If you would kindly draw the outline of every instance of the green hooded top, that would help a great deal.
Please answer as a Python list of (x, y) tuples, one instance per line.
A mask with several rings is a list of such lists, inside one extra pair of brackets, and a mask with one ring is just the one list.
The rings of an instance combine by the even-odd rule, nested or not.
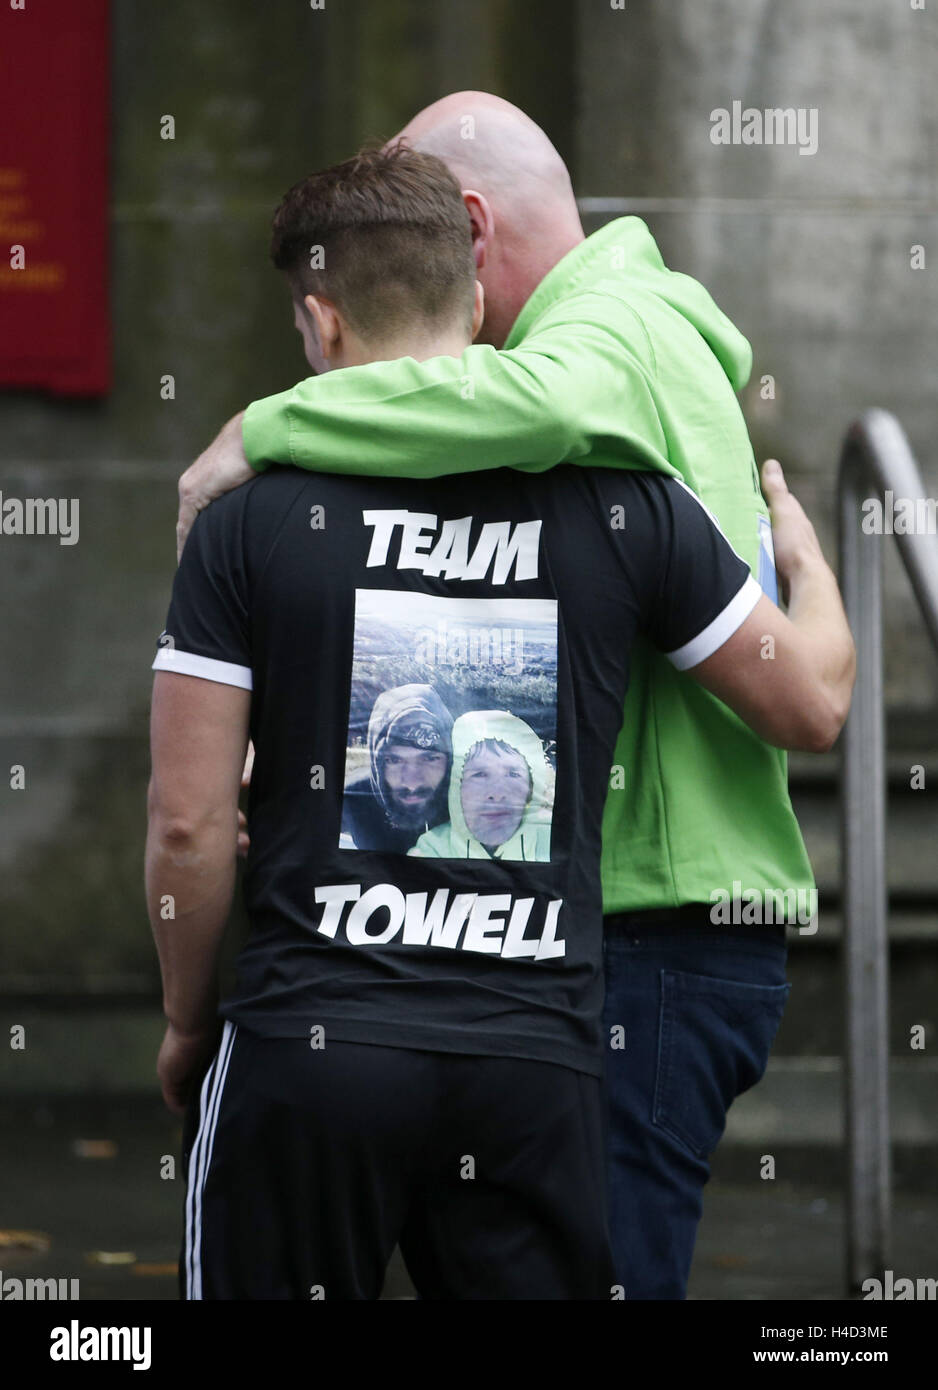
[[(305, 380), (290, 390), (249, 406), (242, 431), (247, 456), (257, 470), (274, 461), (337, 473), (425, 478), (508, 466), (538, 472), (562, 462), (654, 470), (681, 477), (714, 514), (729, 540), (771, 594), (770, 530), (748, 433), (736, 395), (751, 371), (750, 346), (697, 281), (667, 269), (644, 221), (629, 216), (610, 223), (578, 245), (547, 274), (522, 310), (502, 351), (474, 344), (457, 357), (370, 363)], [(715, 902), (713, 894), (812, 888), (813, 877), (788, 796), (786, 756), (753, 733), (730, 709), (640, 640), (633, 648), (631, 683), (613, 763), (603, 822), (602, 886), (605, 912)]]
[[(421, 857), (498, 859), (550, 862), (552, 790), (549, 785), (551, 769), (545, 757), (542, 742), (526, 722), (506, 711), (473, 711), (457, 718), (452, 727), (453, 763), (449, 788), (450, 822), (423, 833), (408, 854)], [(483, 740), (496, 740), (514, 750), (524, 758), (531, 778), (530, 792), (519, 826), (512, 836), (497, 846), (492, 854), (468, 829), (462, 803), (462, 783), (468, 754)]]

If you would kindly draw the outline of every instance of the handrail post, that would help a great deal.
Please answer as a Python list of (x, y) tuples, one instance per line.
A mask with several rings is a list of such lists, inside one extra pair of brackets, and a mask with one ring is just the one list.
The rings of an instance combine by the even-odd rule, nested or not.
[(865, 1277), (881, 1276), (888, 1259), (891, 1187), (888, 1090), (888, 943), (885, 850), (885, 747), (882, 656), (882, 538), (861, 533), (861, 488), (872, 483), (870, 472), (855, 455), (856, 441), (847, 436), (840, 475), (840, 548), (842, 588), (846, 612), (857, 647), (857, 682), (843, 740), (841, 813), (843, 944), (845, 959), (845, 1107), (847, 1138), (847, 1290), (858, 1291)]
[[(938, 545), (935, 540), (935, 499), (927, 499), (916, 460), (898, 420), (888, 412), (874, 408), (863, 413), (848, 429), (839, 473), (841, 581), (846, 611), (857, 647), (857, 682), (843, 742), (841, 811), (846, 1044), (844, 1066), (847, 1134), (847, 1278), (849, 1291), (856, 1291), (867, 1277), (881, 1277), (889, 1259), (891, 1171), (888, 1089), (889, 1073), (887, 884), (885, 862), (886, 783), (882, 659), (882, 541), (875, 525), (866, 536), (861, 525), (861, 489), (870, 489), (891, 517), (883, 532), (893, 534), (933, 647), (938, 653)], [(916, 507), (915, 524), (892, 528), (891, 510), (895, 497)]]

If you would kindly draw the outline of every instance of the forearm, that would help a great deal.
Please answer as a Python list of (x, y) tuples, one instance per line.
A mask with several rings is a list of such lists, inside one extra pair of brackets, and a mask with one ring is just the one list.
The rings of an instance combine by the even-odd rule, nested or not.
[(236, 807), (232, 814), (193, 829), (175, 827), (157, 812), (151, 812), (147, 841), (145, 871), (148, 913), (157, 948), (162, 975), (164, 1010), (167, 1018), (182, 1035), (198, 1033), (215, 1023), (218, 998), (218, 958), (235, 886)]
[(549, 467), (577, 450), (576, 432), (560, 390), (552, 390), (543, 380), (559, 374), (548, 363), (545, 374), (534, 375), (509, 363), (500, 363), (493, 348), (472, 348), (459, 359), (441, 357), (421, 364), (409, 359), (346, 369), (307, 379), (285, 393), (253, 403), (245, 413), (242, 433), (246, 457), (253, 464), (271, 461), (342, 473), (432, 477), (455, 471), (477, 471), (522, 463), (529, 467)]
[(789, 570), (789, 594), (788, 617), (805, 643), (807, 655), (816, 676), (831, 701), (832, 709), (842, 722), (848, 710), (855, 676), (856, 660), (855, 648), (835, 576), (819, 551), (810, 550)]

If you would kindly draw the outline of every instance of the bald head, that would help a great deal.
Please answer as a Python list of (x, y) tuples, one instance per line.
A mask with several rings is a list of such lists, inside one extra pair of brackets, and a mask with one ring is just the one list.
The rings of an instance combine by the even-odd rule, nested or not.
[(486, 323), (480, 339), (501, 346), (521, 308), (550, 269), (584, 238), (570, 176), (560, 155), (541, 128), (516, 106), (490, 93), (467, 91), (448, 95), (419, 112), (399, 134), (415, 147), (444, 160), (461, 185), (473, 227), (478, 274), (486, 293)]
[(467, 91), (446, 96), (418, 113), (400, 133), (413, 145), (444, 160), (459, 178), (517, 208), (532, 199), (541, 204), (555, 204), (576, 216), (576, 206), (569, 174), (563, 161), (543, 130), (517, 107), (499, 97), (483, 92)]

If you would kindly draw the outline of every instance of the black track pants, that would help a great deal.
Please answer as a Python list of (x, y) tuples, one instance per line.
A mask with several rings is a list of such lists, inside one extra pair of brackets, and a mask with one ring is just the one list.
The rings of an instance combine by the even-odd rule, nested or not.
[(180, 1263), (181, 1293), (185, 1299), (308, 1300), (377, 1299), (394, 1245), (399, 1243), (415, 1286), (423, 1299), (608, 1299), (613, 1278), (607, 1231), (600, 1079), (539, 1061), (425, 1051), (334, 1041), (314, 1050), (305, 1039), (264, 1039), (226, 1021), (222, 1042), (186, 1115), (183, 1144), (187, 1182), (185, 1238)]

